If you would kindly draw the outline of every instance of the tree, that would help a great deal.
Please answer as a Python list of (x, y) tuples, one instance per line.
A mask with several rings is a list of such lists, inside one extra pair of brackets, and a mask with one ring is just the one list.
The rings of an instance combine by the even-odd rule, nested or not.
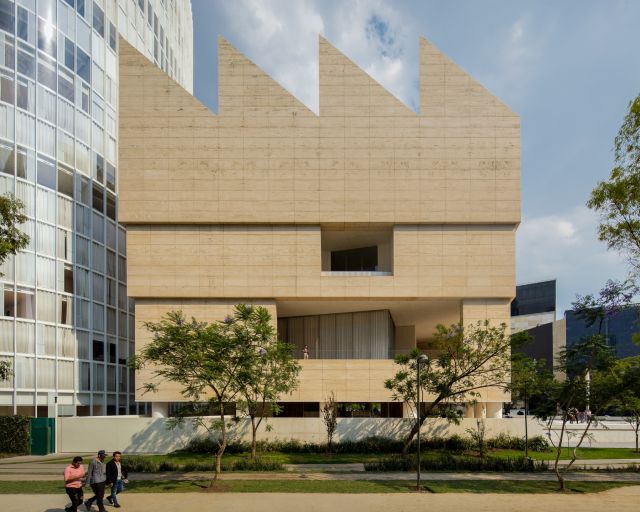
[[(559, 369), (567, 375), (562, 381), (549, 375), (539, 381), (540, 399), (531, 410), (534, 415), (545, 422), (550, 442), (555, 446), (554, 471), (560, 485), (560, 490), (565, 491), (565, 475), (571, 468), (577, 458), (577, 451), (590, 436), (590, 428), (597, 423), (597, 417), (604, 414), (615, 403), (617, 396), (612, 370), (614, 359), (605, 337), (600, 334), (593, 334), (561, 352), (559, 359)], [(564, 441), (573, 435), (578, 439), (572, 450), (570, 462), (566, 465), (559, 466)], [(567, 430), (567, 423), (573, 422), (577, 410), (586, 410), (586, 422), (577, 430)], [(560, 428), (557, 441), (552, 438), (552, 429), (560, 420)]]
[(598, 236), (600, 240), (606, 242), (608, 247), (627, 255), (632, 266), (636, 272), (640, 270), (640, 95), (629, 103), (628, 111), (614, 142), (615, 165), (608, 180), (599, 182), (592, 192), (586, 206), (600, 214), (600, 223), (598, 227)]
[(10, 255), (14, 255), (21, 250), (27, 247), (29, 243), (29, 237), (19, 229), (19, 225), (27, 221), (27, 217), (23, 213), (24, 204), (9, 193), (0, 197), (0, 264), (1, 266)]
[(244, 331), (243, 338), (251, 339), (253, 345), (258, 348), (247, 361), (251, 368), (247, 375), (248, 379), (241, 383), (239, 395), (241, 399), (239, 405), (244, 408), (250, 418), (252, 430), (251, 459), (256, 460), (257, 431), (263, 421), (271, 413), (276, 415), (279, 411), (277, 401), (280, 396), (290, 393), (297, 387), (300, 364), (292, 357), (294, 346), (277, 340), (277, 332), (272, 323), (270, 314), (267, 309), (261, 307), (249, 309), (244, 306), (238, 306), (234, 315), (234, 321), (237, 328)]
[(385, 387), (392, 392), (393, 400), (406, 402), (415, 412), (418, 421), (413, 424), (404, 441), (402, 456), (406, 456), (413, 439), (418, 433), (426, 418), (437, 412), (444, 414), (449, 421), (458, 422), (459, 417), (453, 408), (441, 407), (448, 403), (470, 401), (477, 399), (482, 389), (497, 386), (504, 387), (509, 377), (510, 338), (507, 334), (505, 324), (495, 328), (486, 321), (464, 327), (460, 324), (449, 327), (438, 325), (431, 347), (441, 352), (437, 357), (429, 358), (421, 364), (421, 380), (420, 384), (423, 395), (431, 395), (430, 402), (419, 407), (417, 403), (417, 359), (421, 355), (419, 349), (415, 348), (408, 354), (396, 355), (395, 362), (400, 368), (394, 377), (385, 381)]
[[(525, 456), (529, 457), (528, 417), (532, 401), (535, 406), (536, 401), (539, 397), (540, 380), (550, 376), (544, 360), (535, 360), (520, 352), (512, 352), (511, 361), (511, 380), (507, 388), (511, 391), (511, 396), (512, 402), (521, 400), (524, 404), (525, 418)], [(523, 332), (512, 335), (512, 348), (515, 347), (513, 339), (518, 338), (523, 339), (520, 335), (525, 334), (531, 339), (529, 334), (524, 331)]]
[[(616, 314), (632, 299), (634, 287), (630, 282), (621, 283), (609, 280), (597, 296), (592, 295), (578, 296), (572, 305), (573, 310), (578, 318), (582, 319), (587, 327), (596, 327), (596, 332), (583, 338), (577, 343), (565, 348), (560, 355), (557, 370), (565, 374), (565, 378), (561, 380), (548, 375), (537, 379), (539, 400), (532, 409), (533, 414), (546, 422), (549, 439), (554, 445), (556, 450), (554, 468), (561, 490), (565, 490), (565, 475), (571, 468), (577, 458), (577, 450), (590, 436), (590, 429), (597, 421), (597, 417), (604, 414), (618, 402), (619, 398), (628, 391), (629, 383), (620, 378), (620, 371), (616, 371), (616, 363), (613, 352), (606, 337), (602, 332), (606, 318)], [(562, 467), (559, 465), (564, 439), (574, 435), (579, 441), (573, 446), (570, 463)], [(567, 430), (567, 423), (572, 422), (577, 410), (584, 410), (586, 415), (584, 426), (577, 430)], [(561, 421), (557, 442), (553, 440), (551, 433), (556, 421)]]
[(337, 405), (335, 401), (335, 397), (332, 391), (327, 398), (322, 410), (322, 421), (325, 426), (327, 435), (327, 448), (328, 454), (332, 452), (333, 439), (337, 426)]
[(615, 374), (618, 380), (617, 385), (618, 389), (617, 393), (618, 397), (616, 408), (629, 424), (633, 430), (635, 435), (635, 452), (639, 453), (640, 421), (640, 356), (621, 359), (615, 363)]
[[(211, 323), (199, 322), (193, 318), (188, 322), (181, 311), (168, 312), (159, 323), (148, 322), (144, 325), (152, 334), (152, 340), (144, 346), (133, 360), (134, 367), (139, 370), (148, 368), (151, 378), (142, 385), (146, 393), (158, 390), (158, 381), (169, 380), (182, 385), (181, 393), (187, 399), (188, 403), (170, 425), (174, 427), (183, 423), (189, 417), (194, 426), (202, 428), (215, 437), (218, 449), (215, 454), (215, 474), (209, 487), (214, 485), (221, 472), (221, 461), (229, 440), (229, 426), (225, 412), (225, 405), (234, 401), (247, 382), (251, 381), (259, 348), (255, 341), (262, 335), (254, 330), (264, 327), (265, 308), (239, 305), (234, 308), (233, 316), (226, 316), (223, 321)], [(211, 420), (204, 417), (213, 409), (218, 419)]]
[(0, 382), (8, 381), (9, 379), (13, 374), (11, 363), (10, 361), (4, 360), (0, 360)]

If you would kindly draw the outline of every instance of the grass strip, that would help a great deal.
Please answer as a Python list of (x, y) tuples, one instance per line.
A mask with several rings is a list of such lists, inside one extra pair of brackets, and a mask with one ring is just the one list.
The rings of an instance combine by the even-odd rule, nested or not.
[[(416, 483), (409, 481), (386, 481), (376, 480), (339, 481), (287, 480), (221, 480), (216, 485), (215, 492), (264, 493), (399, 493), (413, 492)], [(423, 483), (426, 490), (433, 493), (497, 493), (501, 494), (518, 493), (552, 493), (558, 490), (558, 482), (548, 481), (519, 481), (507, 480), (493, 481), (449, 480), (447, 481), (427, 481)], [(200, 481), (143, 481), (131, 482), (126, 488), (125, 493), (167, 493), (204, 492), (210, 481)], [(0, 494), (65, 494), (60, 481), (29, 481), (22, 482), (0, 481)], [(631, 482), (567, 482), (568, 491), (576, 493), (595, 493), (618, 487), (635, 484)], [(87, 489), (86, 494), (92, 494)]]

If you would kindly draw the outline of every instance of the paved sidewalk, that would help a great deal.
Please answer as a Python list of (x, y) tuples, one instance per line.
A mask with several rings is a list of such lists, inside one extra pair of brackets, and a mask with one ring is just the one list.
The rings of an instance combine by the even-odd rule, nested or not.
[[(233, 510), (237, 512), (281, 512), (285, 510), (303, 510), (307, 512), (334, 512), (338, 510), (377, 512), (413, 512), (417, 511), (446, 512), (453, 510), (472, 510), (476, 512), (538, 512), (542, 510), (552, 510), (556, 512), (601, 512), (604, 508), (617, 512), (637, 512), (640, 499), (640, 486), (614, 489), (596, 494), (484, 494), (462, 493), (440, 494), (332, 494), (236, 493), (205, 493), (125, 494), (120, 499), (124, 510), (128, 512), (164, 512), (187, 511), (212, 512), (223, 510)], [(62, 512), (67, 503), (66, 496), (58, 495), (2, 495), (2, 512)]]

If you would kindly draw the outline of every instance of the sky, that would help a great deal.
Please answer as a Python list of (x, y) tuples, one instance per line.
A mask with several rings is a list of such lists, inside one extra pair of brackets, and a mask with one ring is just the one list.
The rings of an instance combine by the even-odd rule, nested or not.
[(640, 93), (640, 1), (632, 0), (554, 0), (447, 0), (344, 1), (333, 0), (192, 0), (194, 27), (194, 95), (213, 111), (217, 112), (217, 36), (222, 36), (314, 111), (318, 113), (318, 34), (323, 36), (410, 108), (418, 111), (418, 44), (422, 35), (522, 117), (522, 220), (517, 233), (517, 284), (557, 278), (558, 317), (579, 294), (596, 293), (608, 279), (624, 279), (627, 269), (625, 260), (596, 239), (597, 215), (584, 206), (596, 182), (607, 178), (613, 165), (612, 142), (621, 124), (629, 102)]

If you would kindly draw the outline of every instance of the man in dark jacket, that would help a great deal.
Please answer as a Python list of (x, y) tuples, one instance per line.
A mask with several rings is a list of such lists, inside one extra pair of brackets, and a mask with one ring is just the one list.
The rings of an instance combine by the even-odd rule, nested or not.
[(111, 486), (111, 493), (107, 500), (117, 508), (121, 508), (116, 495), (124, 490), (124, 484), (127, 483), (128, 472), (121, 462), (121, 452), (117, 451), (113, 453), (113, 459), (106, 464), (106, 484)]

